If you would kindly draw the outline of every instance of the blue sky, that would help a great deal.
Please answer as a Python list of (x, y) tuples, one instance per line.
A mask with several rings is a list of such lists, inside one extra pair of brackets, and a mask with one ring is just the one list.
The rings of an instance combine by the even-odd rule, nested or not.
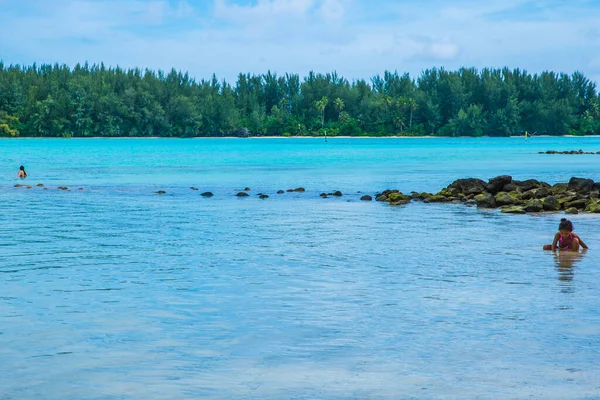
[(577, 69), (600, 84), (600, 0), (395, 0), (55, 0), (0, 0), (0, 58), (5, 64), (64, 63), (72, 66), (79, 62), (100, 63), (115, 66), (187, 71), (197, 79), (209, 78), (212, 74), (233, 81), (239, 72), (264, 73), (268, 70), (280, 74), (336, 71), (348, 79), (369, 78), (386, 70), (407, 72), (416, 77), (422, 70), (436, 66), (454, 69), (464, 66), (522, 68), (532, 73), (549, 70), (571, 73)]

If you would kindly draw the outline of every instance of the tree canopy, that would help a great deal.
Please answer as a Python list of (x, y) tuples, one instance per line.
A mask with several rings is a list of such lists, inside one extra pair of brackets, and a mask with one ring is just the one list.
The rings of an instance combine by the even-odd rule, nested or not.
[(79, 64), (72, 68), (65, 65), (5, 65), (0, 62), (0, 136), (53, 137), (152, 137), (291, 136), (304, 135), (388, 136), (393, 135), (416, 136), (430, 135), (451, 136), (501, 136), (520, 135), (527, 131), (531, 134), (558, 135), (583, 135), (600, 134), (600, 101), (595, 84), (578, 71), (572, 74), (549, 72), (531, 74), (519, 69), (488, 69), (462, 68), (456, 71), (434, 68), (423, 71), (418, 77), (387, 71), (370, 79), (350, 82), (336, 73), (310, 73), (302, 79), (296, 74), (239, 74), (234, 85), (213, 75), (211, 79), (198, 81), (175, 69), (169, 72), (106, 67), (102, 65)]

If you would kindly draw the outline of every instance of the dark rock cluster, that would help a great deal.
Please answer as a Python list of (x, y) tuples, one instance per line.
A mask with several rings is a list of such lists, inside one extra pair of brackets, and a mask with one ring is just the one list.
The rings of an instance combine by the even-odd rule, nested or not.
[(600, 182), (596, 183), (591, 179), (572, 177), (568, 183), (559, 183), (552, 185), (532, 179), (523, 181), (513, 180), (511, 176), (503, 175), (491, 179), (487, 182), (476, 178), (458, 179), (436, 194), (422, 193), (412, 193), (410, 199), (420, 199), (427, 203), (440, 202), (459, 202), (484, 208), (499, 208), (501, 212), (521, 214), (531, 212), (554, 211), (563, 211), (574, 214), (582, 211), (594, 213), (600, 213)]
[(580, 149), (580, 150), (560, 151), (550, 150), (543, 152), (544, 151), (538, 153), (540, 154), (600, 154), (600, 151), (594, 152), (584, 152), (584, 151)]

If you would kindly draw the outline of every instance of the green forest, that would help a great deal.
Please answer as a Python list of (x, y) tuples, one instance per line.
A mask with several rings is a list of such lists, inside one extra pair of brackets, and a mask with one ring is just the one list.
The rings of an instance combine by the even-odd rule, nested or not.
[(523, 135), (525, 131), (535, 135), (600, 135), (600, 101), (595, 84), (578, 71), (572, 74), (549, 72), (531, 74), (519, 69), (488, 69), (462, 68), (456, 71), (434, 68), (423, 71), (418, 77), (387, 71), (370, 79), (349, 81), (335, 73), (311, 73), (302, 78), (296, 74), (239, 74), (235, 83), (219, 80), (215, 74), (211, 79), (197, 81), (186, 73), (116, 68), (87, 64), (71, 67), (64, 65), (5, 65), (0, 62), (0, 137), (143, 137), (302, 136), (426, 136), (500, 136)]

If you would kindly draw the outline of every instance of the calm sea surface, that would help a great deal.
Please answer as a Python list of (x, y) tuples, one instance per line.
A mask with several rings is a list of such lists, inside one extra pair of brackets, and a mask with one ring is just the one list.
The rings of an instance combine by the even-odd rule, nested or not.
[[(503, 174), (552, 182), (567, 182), (573, 175), (600, 180), (600, 155), (538, 155), (545, 150), (600, 151), (600, 138), (531, 138), (498, 139), (310, 139), (32, 139), (0, 140), (0, 399), (476, 399), (599, 399), (600, 395), (600, 216), (573, 215), (575, 230), (592, 248), (585, 254), (556, 256), (540, 248), (551, 240), (562, 214), (508, 215), (457, 205), (411, 203), (400, 207), (358, 200), (361, 195), (389, 189), (437, 192), (458, 177), (488, 178)], [(13, 188), (20, 164), (26, 165), (28, 185), (44, 184), (46, 188)], [(343, 197), (321, 199), (318, 193), (342, 190)], [(305, 187), (305, 193), (276, 194), (276, 190)], [(234, 197), (243, 187), (251, 187), (249, 198)], [(213, 191), (212, 199), (199, 196), (202, 191)], [(261, 201), (257, 193), (270, 195)]]

